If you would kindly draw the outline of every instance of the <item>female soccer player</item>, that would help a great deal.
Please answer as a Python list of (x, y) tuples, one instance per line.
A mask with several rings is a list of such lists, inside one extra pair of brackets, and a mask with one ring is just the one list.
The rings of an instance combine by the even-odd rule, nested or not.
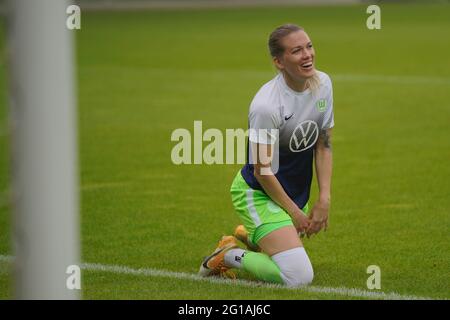
[[(249, 152), (246, 165), (238, 172), (231, 186), (231, 195), (234, 206), (243, 223), (236, 230), (234, 236), (224, 236), (215, 251), (202, 262), (199, 274), (203, 276), (230, 274), (230, 268), (242, 268), (261, 280), (269, 282), (284, 284), (291, 287), (309, 284), (313, 279), (313, 269), (298, 233), (309, 236), (327, 228), (330, 203), (330, 191), (332, 170), (331, 129), (334, 125), (332, 87), (331, 81), (328, 75), (315, 69), (315, 53), (311, 40), (303, 28), (292, 24), (287, 24), (277, 28), (271, 33), (268, 44), (273, 63), (279, 71), (278, 75), (260, 88), (251, 104), (249, 114)], [(313, 160), (315, 165), (319, 191), (318, 199), (307, 217), (308, 203), (313, 173)], [(239, 249), (236, 237), (249, 246), (254, 251)]]

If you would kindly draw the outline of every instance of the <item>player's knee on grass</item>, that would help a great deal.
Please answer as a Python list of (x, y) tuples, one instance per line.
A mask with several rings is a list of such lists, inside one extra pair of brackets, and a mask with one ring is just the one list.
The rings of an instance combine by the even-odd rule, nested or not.
[(287, 250), (276, 254), (271, 257), (273, 261), (277, 264), (280, 270), (283, 281), (288, 287), (295, 287), (309, 284), (312, 282), (314, 275), (312, 266), (308, 256), (304, 248), (302, 247)]

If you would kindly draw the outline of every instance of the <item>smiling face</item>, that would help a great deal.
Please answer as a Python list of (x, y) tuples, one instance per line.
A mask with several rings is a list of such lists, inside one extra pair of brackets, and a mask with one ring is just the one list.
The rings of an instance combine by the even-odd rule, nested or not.
[(273, 57), (273, 60), (277, 68), (283, 72), (287, 73), (288, 76), (295, 81), (302, 82), (311, 77), (315, 74), (314, 62), (315, 52), (310, 39), (306, 32), (299, 30), (290, 33), (281, 39), (280, 44), (284, 47), (284, 51), (281, 55)]

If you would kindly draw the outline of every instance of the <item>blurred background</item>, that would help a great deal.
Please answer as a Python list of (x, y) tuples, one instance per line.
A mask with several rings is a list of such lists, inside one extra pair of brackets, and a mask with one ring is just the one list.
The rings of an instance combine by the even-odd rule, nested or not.
[[(365, 297), (348, 294), (351, 289), (366, 290), (367, 266), (379, 265), (382, 272), (382, 292), (394, 292), (406, 297), (448, 298), (450, 255), (448, 248), (450, 219), (450, 6), (449, 1), (357, 1), (353, 0), (217, 1), (172, 0), (166, 1), (106, 0), (73, 1), (81, 7), (81, 30), (73, 30), (75, 56), (74, 73), (77, 107), (80, 237), (81, 262), (99, 264), (105, 268), (83, 267), (82, 297), (86, 299), (352, 299)], [(196, 273), (202, 258), (212, 250), (221, 236), (232, 232), (239, 221), (233, 210), (229, 193), (230, 184), (240, 165), (173, 165), (170, 156), (175, 143), (169, 138), (176, 128), (185, 128), (192, 133), (194, 120), (203, 120), (203, 129), (247, 128), (248, 107), (257, 90), (276, 75), (267, 48), (268, 35), (278, 26), (289, 22), (303, 26), (314, 43), (316, 54), (316, 68), (330, 75), (334, 88), (335, 127), (333, 131), (334, 170), (330, 230), (304, 241), (315, 270), (314, 287), (319, 288), (348, 288), (342, 292), (293, 290), (202, 282), (174, 276), (171, 272)], [(11, 162), (5, 3), (0, 0), (1, 16), (0, 38), (0, 299), (13, 298), (11, 258), (14, 254), (12, 246)], [(381, 10), (381, 30), (369, 30), (366, 26), (368, 4), (378, 4)], [(164, 271), (162, 275), (112, 271), (108, 266)], [(314, 182), (311, 203), (315, 201), (317, 188)], [(241, 273), (240, 278), (252, 280), (247, 274)]]

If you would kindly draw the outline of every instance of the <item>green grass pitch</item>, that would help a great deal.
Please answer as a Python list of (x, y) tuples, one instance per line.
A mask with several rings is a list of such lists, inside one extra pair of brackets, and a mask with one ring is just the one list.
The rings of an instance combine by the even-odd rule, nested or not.
[[(381, 5), (382, 30), (369, 31), (366, 26), (365, 6), (276, 8), (209, 10), (204, 9), (127, 12), (82, 12), (82, 30), (76, 31), (78, 85), (82, 260), (86, 262), (189, 273), (196, 273), (202, 257), (212, 251), (221, 235), (230, 234), (239, 221), (233, 210), (228, 189), (239, 165), (173, 165), (169, 156), (175, 143), (169, 140), (175, 128), (193, 129), (193, 120), (203, 120), (203, 128), (246, 128), (249, 103), (260, 86), (274, 76), (266, 45), (268, 34), (278, 25), (291, 21), (304, 26), (315, 44), (317, 68), (330, 74), (334, 84), (335, 128), (333, 134), (334, 169), (330, 229), (304, 242), (316, 272), (313, 286), (335, 288), (342, 287), (366, 290), (367, 266), (378, 265), (381, 269), (381, 291), (431, 298), (449, 298), (450, 253), (449, 248), (450, 202), (450, 5)], [(84, 271), (82, 280), (84, 299), (340, 299), (359, 298), (333, 293), (209, 283), (182, 279), (90, 271)], [(11, 217), (7, 197), (9, 186), (9, 136), (7, 130), (7, 98), (5, 34), (3, 25), (0, 40), (0, 255), (11, 255)], [(6, 262), (0, 262), (0, 299), (11, 298), (10, 270)], [(252, 280), (247, 274), (240, 272), (240, 278)], [(317, 189), (314, 183), (313, 200)]]

